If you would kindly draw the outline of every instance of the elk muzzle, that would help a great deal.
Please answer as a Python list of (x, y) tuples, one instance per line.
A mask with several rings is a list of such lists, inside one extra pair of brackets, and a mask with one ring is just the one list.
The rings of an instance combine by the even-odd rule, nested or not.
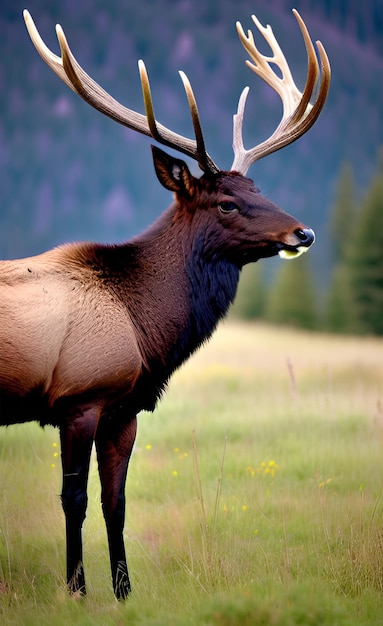
[(302, 228), (294, 231), (294, 235), (297, 239), (297, 243), (292, 245), (288, 244), (284, 244), (279, 246), (278, 254), (281, 258), (286, 259), (290, 259), (295, 258), (308, 251), (308, 250), (315, 241), (315, 234), (313, 230), (309, 228)]

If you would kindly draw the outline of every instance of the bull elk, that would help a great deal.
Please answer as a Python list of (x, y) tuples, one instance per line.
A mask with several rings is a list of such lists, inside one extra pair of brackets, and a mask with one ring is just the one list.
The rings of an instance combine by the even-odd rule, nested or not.
[(244, 147), (241, 131), (248, 88), (244, 88), (233, 123), (234, 162), (230, 171), (221, 171), (206, 151), (195, 97), (186, 75), (180, 72), (191, 114), (195, 136), (194, 140), (176, 134), (156, 121), (148, 76), (143, 61), (139, 66), (146, 116), (122, 106), (89, 77), (74, 58), (60, 25), (56, 27), (62, 57), (51, 52), (43, 42), (27, 10), (23, 14), (31, 40), (44, 61), (75, 93), (110, 118), (196, 160), (203, 173), (200, 178), (193, 177), (184, 161), (173, 157), (156, 147), (152, 147), (155, 171), (161, 184), (174, 193), (174, 201), (146, 231), (124, 244), (70, 243), (33, 257), (0, 262), (0, 363), (1, 425), (6, 425), (34, 420), (59, 427), (63, 473), (62, 504), (66, 519), (67, 581), (70, 593), (85, 594), (82, 542), (82, 526), (86, 515), (88, 471), (92, 446), (95, 441), (101, 485), (102, 505), (107, 530), (114, 592), (118, 599), (125, 599), (131, 590), (123, 538), (126, 474), (136, 434), (136, 415), (143, 410), (153, 411), (172, 373), (210, 336), (234, 299), (241, 269), (245, 264), (278, 254), (287, 259), (308, 250), (314, 240), (314, 232), (264, 198), (246, 175), (251, 163), (295, 141), (313, 125), (325, 104), (330, 82), (330, 66), (323, 46), (317, 41), (318, 56), (301, 16), (293, 10), (306, 46), (308, 61), (307, 81), (302, 93), (296, 87), (287, 62), (269, 26), (263, 27), (254, 15), (254, 23), (274, 53), (270, 58), (258, 52), (251, 30), (246, 34), (237, 22), (238, 35), (250, 58), (247, 65), (279, 94), (283, 105), (283, 118), (270, 138), (249, 150)]

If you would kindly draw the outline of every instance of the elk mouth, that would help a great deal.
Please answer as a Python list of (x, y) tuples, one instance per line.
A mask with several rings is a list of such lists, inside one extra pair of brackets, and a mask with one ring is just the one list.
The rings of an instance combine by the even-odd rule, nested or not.
[(294, 237), (297, 237), (298, 243), (293, 245), (280, 242), (276, 244), (277, 254), (283, 259), (287, 260), (291, 259), (296, 258), (309, 250), (309, 249), (315, 240), (315, 234), (313, 230), (309, 228), (305, 228), (301, 229), (297, 229), (294, 233)]

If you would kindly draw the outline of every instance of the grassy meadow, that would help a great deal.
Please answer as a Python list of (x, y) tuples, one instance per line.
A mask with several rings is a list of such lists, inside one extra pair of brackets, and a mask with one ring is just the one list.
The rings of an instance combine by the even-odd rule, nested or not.
[(383, 343), (381, 339), (330, 336), (263, 326), (229, 322), (221, 326), (211, 342), (177, 372), (155, 414), (140, 415), (138, 435), (127, 482), (126, 548), (134, 592), (126, 603), (116, 603), (112, 592), (106, 536), (100, 505), (100, 493), (96, 461), (91, 464), (88, 516), (84, 526), (84, 555), (88, 592), (86, 599), (76, 601), (66, 596), (64, 522), (60, 501), (61, 475), (58, 431), (40, 428), (34, 423), (0, 430), (0, 623), (6, 625), (100, 625), (253, 626), (359, 626), (383, 624)]

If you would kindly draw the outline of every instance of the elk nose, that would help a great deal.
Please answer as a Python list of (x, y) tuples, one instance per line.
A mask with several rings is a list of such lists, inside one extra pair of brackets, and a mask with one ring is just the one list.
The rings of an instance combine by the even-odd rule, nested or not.
[(305, 228), (301, 229), (297, 229), (294, 233), (298, 238), (300, 241), (300, 245), (301, 245), (308, 248), (309, 247), (314, 243), (315, 239), (315, 234), (313, 230), (309, 228)]

